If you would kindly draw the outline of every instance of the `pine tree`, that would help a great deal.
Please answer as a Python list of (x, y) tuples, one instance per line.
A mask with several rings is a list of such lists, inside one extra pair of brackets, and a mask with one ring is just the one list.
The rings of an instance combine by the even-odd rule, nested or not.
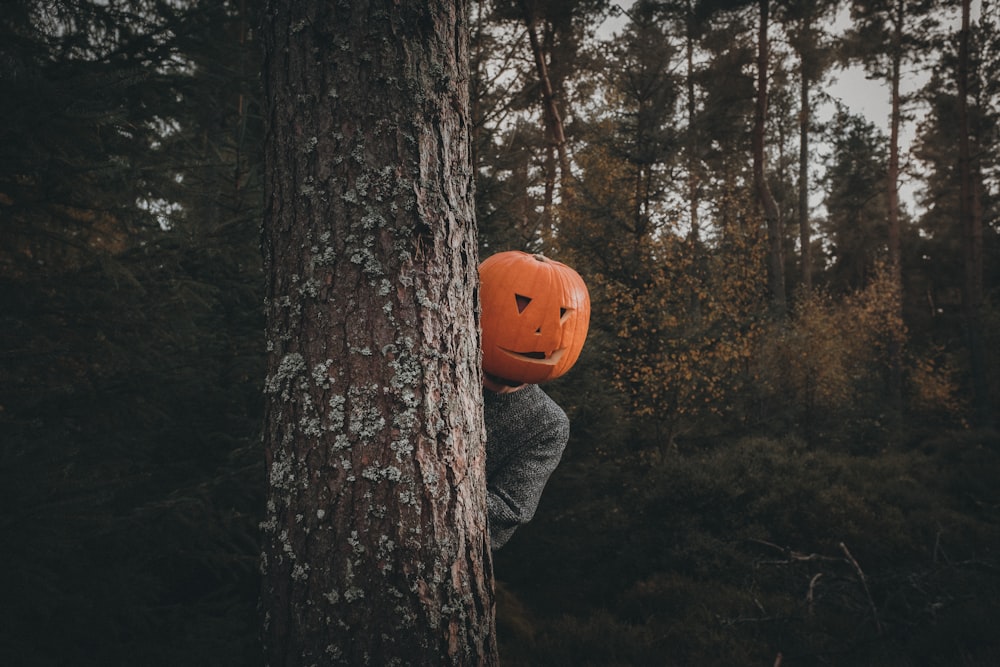
[(839, 0), (812, 0), (808, 2), (793, 2), (782, 6), (781, 17), (789, 37), (789, 42), (799, 59), (799, 110), (798, 195), (797, 216), (799, 231), (800, 265), (801, 286), (807, 292), (812, 289), (814, 270), (812, 252), (813, 246), (809, 199), (810, 189), (811, 136), (814, 130), (813, 86), (821, 80), (824, 72), (831, 63), (829, 38), (825, 39), (822, 22), (839, 4)]
[(886, 139), (871, 122), (840, 109), (830, 129), (831, 160), (826, 173), (827, 193), (825, 201), (828, 216), (822, 228), (830, 247), (827, 270), (824, 274), (825, 285), (834, 294), (844, 294), (863, 289), (873, 276), (878, 265), (887, 261), (886, 250), (884, 211), (886, 194), (885, 173), (887, 158)]
[(519, 196), (515, 205), (520, 212), (526, 203), (538, 210), (528, 210), (529, 227), (538, 229), (537, 236), (527, 241), (536, 244), (552, 236), (555, 206), (560, 198), (569, 194), (567, 183), (572, 177), (571, 122), (575, 117), (572, 93), (580, 73), (589, 68), (589, 55), (583, 44), (596, 23), (603, 17), (606, 4), (603, 0), (576, 0), (572, 2), (544, 0), (504, 0), (492, 3), (487, 19), (490, 25), (489, 33), (499, 46), (487, 65), (492, 71), (493, 82), (507, 89), (508, 106), (504, 109), (515, 113), (519, 120), (506, 119), (507, 125), (513, 129), (502, 142), (507, 157), (498, 166), (517, 164), (519, 169), (526, 167), (528, 179), (521, 170), (505, 183), (514, 188), (519, 181), (541, 190), (537, 200), (527, 192)]
[[(850, 13), (856, 25), (846, 38), (848, 56), (860, 61), (871, 76), (884, 80), (890, 89), (889, 147), (886, 180), (887, 260), (890, 273), (900, 294), (904, 293), (902, 247), (903, 234), (899, 190), (901, 156), (900, 135), (906, 101), (901, 89), (905, 65), (920, 58), (928, 45), (928, 30), (934, 27), (935, 21), (930, 18), (933, 10), (937, 8), (938, 0), (878, 0), (877, 2), (859, 1), (852, 2)], [(902, 350), (892, 345), (890, 349), (891, 375), (888, 388), (890, 407), (896, 418), (902, 413)]]
[[(251, 483), (261, 472), (252, 452), (258, 436), (259, 386), (253, 379), (262, 376), (256, 224), (231, 226), (226, 236), (187, 232), (220, 228), (214, 214), (177, 195), (175, 176), (191, 166), (170, 141), (183, 132), (217, 142), (225, 125), (206, 100), (198, 118), (182, 115), (176, 91), (185, 89), (190, 104), (214, 83), (196, 78), (204, 71), (186, 65), (206, 46), (192, 39), (180, 47), (177, 36), (204, 8), (153, 3), (18, 3), (5, 4), (0, 72), (7, 90), (0, 178), (4, 238), (0, 284), (3, 359), (0, 422), (6, 457), (0, 470), (11, 520), (3, 524), (4, 562), (10, 613), (0, 619), (0, 661), (21, 664), (191, 664), (193, 657), (218, 664), (245, 664), (257, 655), (252, 625), (256, 582), (256, 509), (262, 504)], [(210, 13), (215, 47), (224, 45), (228, 13)], [(214, 52), (220, 68), (249, 53), (237, 45)], [(231, 166), (226, 156), (204, 167), (217, 178)], [(252, 220), (259, 204), (249, 198), (243, 215)]]
[(980, 426), (992, 426), (991, 403), (989, 394), (988, 369), (983, 318), (984, 301), (983, 230), (980, 165), (978, 144), (979, 128), (974, 128), (970, 108), (974, 73), (973, 50), (974, 46), (970, 16), (970, 0), (962, 0), (957, 75), (959, 142), (960, 214), (962, 229), (964, 274), (963, 289), (963, 309), (969, 350), (972, 385), (974, 423)]
[(769, 184), (765, 161), (766, 151), (765, 147), (768, 107), (769, 52), (770, 0), (758, 0), (758, 10), (756, 92), (754, 122), (751, 138), (753, 163), (754, 187), (758, 204), (762, 213), (767, 231), (769, 249), (767, 262), (768, 272), (768, 285), (774, 314), (780, 319), (787, 311), (785, 288), (783, 220)]
[[(987, 244), (983, 221), (984, 166), (996, 161), (985, 147), (996, 131), (997, 119), (989, 110), (983, 94), (988, 85), (984, 78), (983, 40), (985, 36), (982, 26), (974, 25), (965, 6), (957, 36), (945, 50), (922, 94), (930, 109), (921, 125), (915, 153), (928, 167), (922, 202), (927, 209), (921, 221), (923, 247), (922, 254), (933, 263), (933, 269), (927, 272), (923, 293), (929, 295), (933, 304), (929, 319), (921, 320), (927, 329), (937, 324), (936, 340), (965, 340), (973, 424), (989, 424), (991, 407), (989, 378), (991, 365), (983, 319), (985, 308), (985, 248)], [(958, 300), (949, 295), (962, 295)]]

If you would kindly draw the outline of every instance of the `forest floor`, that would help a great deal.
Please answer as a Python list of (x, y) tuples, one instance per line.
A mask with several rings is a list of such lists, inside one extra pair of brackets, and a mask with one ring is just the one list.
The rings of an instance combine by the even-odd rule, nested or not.
[(504, 665), (785, 665), (903, 666), (907, 665), (1000, 665), (1000, 497), (1000, 440), (995, 433), (958, 432), (927, 438), (905, 449), (853, 454), (767, 438), (746, 438), (705, 449), (679, 450), (664, 457), (573, 455), (573, 444), (551, 481), (535, 518), (497, 555), (498, 631)]

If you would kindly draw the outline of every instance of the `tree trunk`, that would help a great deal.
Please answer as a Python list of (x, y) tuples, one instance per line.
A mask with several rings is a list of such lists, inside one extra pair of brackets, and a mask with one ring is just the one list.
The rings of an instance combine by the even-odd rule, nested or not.
[[(811, 234), (809, 207), (809, 138), (811, 121), (810, 90), (809, 72), (806, 61), (806, 57), (803, 53), (800, 57), (800, 107), (799, 128), (800, 132), (799, 151), (799, 178), (798, 207), (800, 242), (801, 282), (803, 290), (807, 293), (812, 290), (812, 271)], [(807, 24), (802, 30), (808, 34), (811, 30), (811, 25)]]
[[(701, 181), (701, 160), (700, 139), (696, 123), (695, 69), (694, 64), (695, 26), (694, 5), (693, 0), (688, 0), (685, 19), (686, 91), (686, 106), (689, 137), (687, 147), (687, 187), (689, 222), (689, 244), (693, 255), (690, 272), (692, 285), (701, 285), (705, 278), (704, 256), (701, 249), (699, 212)], [(697, 289), (690, 289), (689, 300), (693, 322), (700, 324), (702, 312), (702, 302)]]
[(759, 0), (758, 52), (757, 59), (757, 96), (755, 108), (755, 119), (752, 135), (753, 169), (754, 185), (758, 204), (765, 220), (768, 237), (768, 288), (770, 293), (772, 312), (777, 317), (784, 317), (786, 309), (782, 224), (777, 206), (767, 182), (765, 163), (765, 134), (768, 99), (767, 87), (768, 77), (768, 38), (769, 0)]
[[(887, 236), (889, 269), (892, 282), (898, 293), (897, 317), (902, 321), (903, 288), (901, 250), (901, 227), (899, 211), (899, 193), (898, 189), (900, 156), (899, 139), (901, 120), (901, 97), (900, 93), (903, 33), (905, 16), (905, 0), (897, 0), (892, 16), (893, 34), (890, 81), (891, 94), (890, 146), (887, 180), (887, 198), (888, 202), (887, 221)], [(894, 417), (901, 418), (902, 402), (902, 350), (899, 342), (894, 335), (887, 344), (889, 370), (888, 393), (891, 411)]]
[(901, 284), (901, 243), (898, 184), (899, 176), (899, 135), (901, 120), (901, 98), (900, 91), (904, 0), (897, 0), (893, 19), (893, 48), (891, 58), (890, 86), (891, 90), (890, 149), (888, 171), (888, 240), (888, 258), (893, 280)]
[(477, 258), (469, 132), (467, 0), (336, 2), (269, 0), (262, 23), (267, 131), (263, 248), (265, 261), (268, 362), (264, 438), (268, 485), (262, 556), (262, 634), (270, 665), (496, 665), (491, 562), (485, 510), (485, 433), (482, 417), (478, 338), (474, 312)]
[[(550, 77), (544, 49), (541, 44), (536, 29), (536, 18), (534, 10), (526, 0), (521, 0), (521, 8), (540, 85), (547, 138), (549, 142), (550, 160), (553, 149), (558, 160), (560, 193), (564, 197), (570, 194), (562, 187), (569, 177), (569, 163), (562, 117), (558, 107), (555, 90)], [(551, 206), (551, 194), (555, 189), (555, 169), (549, 168), (547, 172), (546, 192), (548, 196), (547, 203)]]
[(972, 144), (972, 132), (968, 105), (971, 58), (970, 31), (970, 0), (962, 0), (962, 21), (959, 44), (958, 79), (958, 116), (960, 132), (959, 148), (960, 204), (964, 266), (963, 310), (968, 341), (973, 392), (974, 423), (978, 426), (990, 426), (992, 421), (990, 405), (988, 369), (982, 320), (983, 292), (983, 230), (981, 201), (979, 195), (979, 171)]

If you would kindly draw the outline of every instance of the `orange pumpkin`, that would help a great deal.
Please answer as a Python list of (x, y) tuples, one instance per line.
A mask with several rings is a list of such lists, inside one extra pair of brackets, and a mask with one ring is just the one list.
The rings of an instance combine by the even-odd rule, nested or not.
[(487, 258), (479, 266), (483, 365), (484, 372), (497, 378), (515, 383), (539, 383), (554, 379), (566, 373), (579, 358), (589, 328), (590, 300), (585, 283), (576, 271), (566, 265), (537, 254), (530, 254), (518, 251), (505, 251)]

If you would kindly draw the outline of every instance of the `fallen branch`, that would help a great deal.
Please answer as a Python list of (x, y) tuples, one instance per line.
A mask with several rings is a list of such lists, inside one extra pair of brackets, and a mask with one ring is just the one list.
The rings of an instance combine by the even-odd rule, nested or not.
[(807, 602), (808, 616), (814, 616), (814, 593), (817, 582), (823, 575), (823, 573), (817, 573), (811, 578), (806, 598)]
[(875, 603), (870, 592), (865, 574), (856, 560), (843, 542), (839, 542), (839, 546), (844, 553), (848, 560), (854, 567), (859, 577), (869, 603), (873, 616), (878, 636), (883, 635), (883, 630)]
[(794, 562), (823, 561), (828, 561), (839, 562), (843, 560), (838, 557), (826, 556), (821, 554), (813, 553), (808, 554), (801, 552), (766, 541), (752, 538), (748, 541), (758, 544), (777, 550), (786, 555), (787, 560), (776, 561), (759, 561), (764, 564), (786, 564)]

